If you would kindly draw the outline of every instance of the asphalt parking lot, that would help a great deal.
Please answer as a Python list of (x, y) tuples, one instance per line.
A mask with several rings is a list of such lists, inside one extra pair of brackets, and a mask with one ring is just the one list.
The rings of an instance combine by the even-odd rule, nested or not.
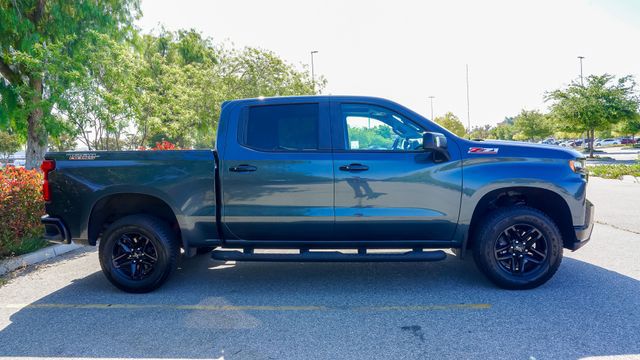
[(576, 253), (566, 251), (563, 263), (555, 277), (540, 288), (527, 291), (507, 291), (496, 288), (477, 272), (471, 259), (461, 260), (452, 255), (445, 261), (433, 263), (356, 263), (352, 264), (286, 263), (223, 263), (210, 260), (206, 255), (184, 262), (170, 281), (154, 293), (140, 295), (127, 294), (114, 289), (100, 273), (96, 252), (92, 249), (78, 251), (54, 262), (16, 275), (0, 288), (0, 358), (143, 358), (306, 359), (435, 358), (568, 359), (591, 358), (640, 358), (640, 216), (629, 216), (640, 212), (640, 184), (623, 184), (616, 180), (592, 179), (589, 195), (596, 205), (596, 224), (591, 243)]

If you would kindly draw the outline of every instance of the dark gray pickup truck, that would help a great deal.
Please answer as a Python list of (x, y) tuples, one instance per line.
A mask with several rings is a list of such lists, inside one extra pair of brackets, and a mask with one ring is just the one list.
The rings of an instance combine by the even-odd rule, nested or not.
[(105, 276), (118, 288), (132, 292), (147, 292), (160, 286), (174, 270), (181, 252), (186, 258), (207, 250), (214, 259), (241, 261), (437, 261), (448, 257), (442, 249), (451, 249), (460, 258), (470, 249), (479, 268), (496, 285), (514, 290), (537, 287), (552, 277), (561, 263), (563, 248), (577, 250), (591, 238), (593, 206), (586, 198), (587, 177), (582, 154), (558, 147), (509, 142), (470, 141), (458, 137), (414, 112), (389, 100), (367, 97), (317, 96), (236, 100), (223, 103), (215, 150), (47, 153), (42, 167), (47, 215), (42, 218), (48, 240), (99, 245), (99, 260)]

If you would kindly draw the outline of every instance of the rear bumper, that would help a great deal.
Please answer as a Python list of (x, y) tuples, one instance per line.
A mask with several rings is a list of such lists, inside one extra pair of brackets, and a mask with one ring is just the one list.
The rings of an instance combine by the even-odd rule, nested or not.
[(71, 237), (69, 232), (67, 228), (64, 223), (60, 219), (52, 217), (48, 215), (41, 216), (41, 222), (45, 227), (45, 231), (44, 238), (49, 241), (59, 243), (63, 243), (67, 244), (71, 243)]
[(594, 206), (589, 200), (586, 201), (585, 218), (585, 225), (581, 226), (574, 227), (575, 234), (576, 240), (572, 245), (568, 247), (571, 250), (576, 250), (580, 248), (586, 244), (590, 239), (592, 232), (593, 228), (593, 224)]

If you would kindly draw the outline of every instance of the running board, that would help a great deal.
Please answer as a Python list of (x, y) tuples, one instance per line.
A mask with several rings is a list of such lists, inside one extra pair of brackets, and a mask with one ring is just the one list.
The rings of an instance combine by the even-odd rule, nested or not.
[(249, 250), (244, 252), (227, 250), (213, 250), (211, 257), (216, 260), (231, 261), (281, 262), (423, 262), (438, 261), (446, 259), (446, 254), (443, 250), (429, 251), (410, 251), (402, 253), (393, 253), (383, 254), (379, 253), (367, 254), (366, 251), (360, 250), (358, 254), (346, 254), (341, 252), (335, 251), (328, 252), (324, 251), (315, 251), (301, 250), (299, 254), (293, 253), (255, 253)]

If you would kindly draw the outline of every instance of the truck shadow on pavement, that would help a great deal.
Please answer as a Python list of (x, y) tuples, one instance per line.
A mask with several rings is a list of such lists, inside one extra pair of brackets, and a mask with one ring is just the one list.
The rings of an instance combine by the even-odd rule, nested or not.
[[(559, 271), (550, 282), (537, 289), (526, 291), (507, 291), (496, 288), (480, 275), (471, 260), (459, 261), (452, 256), (439, 263), (251, 263), (225, 264), (202, 256), (182, 263), (172, 279), (160, 289), (150, 294), (136, 295), (118, 291), (97, 271), (19, 310), (10, 317), (11, 323), (0, 331), (0, 356), (11, 357), (161, 358), (217, 358), (232, 359), (309, 358), (574, 358), (611, 355), (640, 355), (640, 281), (572, 258), (565, 258)], [(96, 307), (73, 307), (74, 304), (92, 304)], [(450, 306), (456, 304), (478, 305), (470, 307)]]

